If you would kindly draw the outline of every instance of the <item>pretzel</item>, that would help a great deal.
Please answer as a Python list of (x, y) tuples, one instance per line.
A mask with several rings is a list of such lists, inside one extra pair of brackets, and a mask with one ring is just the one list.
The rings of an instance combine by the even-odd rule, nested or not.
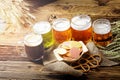
[[(75, 69), (77, 69), (81, 70), (81, 68), (83, 72), (88, 72), (90, 69), (98, 67), (100, 62), (101, 62), (101, 55), (100, 54), (96, 54), (84, 53), (88, 55), (87, 57), (83, 57), (84, 55), (83, 53), (83, 55), (78, 61), (74, 62), (73, 62), (69, 65), (71, 66)], [(76, 64), (76, 65), (75, 66), (75, 64)]]
[(84, 44), (85, 43), (74, 41), (66, 41), (68, 42), (64, 42), (58, 46), (58, 48), (54, 50), (54, 53), (56, 57), (59, 61), (63, 61), (67, 63), (69, 65), (73, 67), (74, 69), (81, 70), (84, 72), (88, 72), (90, 69), (98, 67), (100, 62), (101, 62), (101, 55), (98, 53), (94, 54), (90, 54), (88, 51), (88, 50)]

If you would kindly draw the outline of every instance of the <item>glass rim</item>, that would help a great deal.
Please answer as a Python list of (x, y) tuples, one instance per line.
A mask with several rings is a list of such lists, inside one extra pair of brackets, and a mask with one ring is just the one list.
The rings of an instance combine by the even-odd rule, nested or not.
[[(52, 29), (51, 24), (47, 21), (42, 21), (35, 23), (35, 25), (33, 27), (33, 32), (37, 34), (43, 34), (47, 33)], [(40, 29), (38, 28), (43, 27), (45, 28)], [(46, 30), (45, 31), (45, 29), (46, 29)]]
[[(78, 15), (73, 17), (71, 20), (71, 26), (73, 29), (80, 30), (85, 30), (89, 28), (90, 28), (92, 23), (91, 22), (91, 17), (87, 15), (85, 15), (81, 14), (83, 15)], [(84, 23), (86, 24), (77, 24), (76, 21), (77, 20), (79, 19), (80, 21), (80, 17), (82, 20), (82, 17), (86, 17), (88, 20)], [(76, 26), (77, 26), (77, 27), (76, 28)]]
[[(27, 34), (24, 38), (24, 44), (28, 46), (37, 46), (41, 44), (43, 40), (42, 35), (34, 34), (35, 33), (31, 33)], [(38, 40), (32, 41), (28, 41), (28, 38), (32, 36), (37, 36), (40, 37), (36, 39)], [(36, 44), (35, 45), (35, 43), (36, 43)]]
[[(55, 31), (64, 31), (69, 29), (70, 27), (70, 20), (66, 18), (58, 18), (52, 22), (52, 25), (53, 29), (57, 30)], [(58, 25), (60, 23), (64, 22), (62, 23), (66, 22), (66, 26), (65, 24), (63, 28), (63, 25), (61, 28), (57, 28), (56, 25)], [(59, 30), (59, 29), (60, 29), (61, 30)]]
[[(97, 24), (95, 23), (100, 23), (101, 22), (108, 25), (110, 28), (111, 26), (110, 21), (108, 19), (100, 18), (102, 19), (97, 19), (94, 21), (93, 22), (92, 27), (95, 28), (93, 27)], [(106, 21), (106, 22), (105, 23), (105, 21)]]

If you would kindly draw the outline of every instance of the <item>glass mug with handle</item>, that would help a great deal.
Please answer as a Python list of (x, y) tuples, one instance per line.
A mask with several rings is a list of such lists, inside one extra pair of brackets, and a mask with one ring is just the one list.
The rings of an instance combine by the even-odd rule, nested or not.
[(31, 34), (27, 34), (24, 38), (25, 51), (27, 55), (30, 60), (36, 62), (42, 60), (44, 56), (44, 50), (43, 43), (43, 39), (41, 35), (33, 34), (35, 33), (29, 33)]
[(94, 43), (98, 46), (107, 46), (112, 40), (111, 26), (110, 21), (107, 19), (98, 19), (94, 21), (93, 24), (93, 39)]
[(44, 48), (48, 48), (52, 46), (53, 44), (54, 46), (54, 41), (52, 33), (52, 29), (51, 24), (47, 21), (41, 21), (37, 23), (33, 26), (33, 29), (34, 33), (42, 35), (43, 39), (43, 42)]
[(92, 40), (92, 31), (91, 22), (91, 18), (87, 15), (78, 15), (80, 16), (76, 16), (71, 19), (71, 26), (72, 36), (72, 40), (80, 41), (84, 41), (82, 42), (86, 43)]
[(66, 18), (59, 18), (53, 21), (53, 23), (52, 28), (53, 26), (53, 34), (56, 44), (62, 43), (62, 42), (66, 41), (71, 40), (71, 34), (70, 21)]

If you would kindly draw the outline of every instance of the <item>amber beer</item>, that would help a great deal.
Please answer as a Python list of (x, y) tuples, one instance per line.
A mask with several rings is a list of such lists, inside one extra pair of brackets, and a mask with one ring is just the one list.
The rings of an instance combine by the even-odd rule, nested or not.
[(93, 24), (93, 33), (94, 31), (93, 36), (93, 40), (96, 45), (101, 46), (106, 46), (111, 42), (112, 38), (111, 28), (110, 21), (106, 19), (98, 19), (94, 21)]
[(41, 21), (37, 23), (33, 26), (34, 33), (42, 35), (43, 39), (43, 42), (44, 48), (49, 48), (50, 47), (54, 44), (54, 40), (52, 34), (52, 28), (49, 22), (47, 21)]
[(63, 42), (66, 41), (71, 40), (71, 35), (70, 22), (68, 19), (64, 18), (59, 18), (54, 21), (53, 22), (53, 35), (56, 42), (57, 44), (58, 42), (58, 44)]
[(31, 61), (38, 61), (43, 59), (44, 52), (43, 43), (42, 45), (43, 40), (41, 35), (31, 34), (29, 34), (25, 36), (24, 40), (25, 50), (28, 57)]
[(89, 42), (90, 40), (91, 42), (92, 36), (92, 31), (91, 22), (91, 18), (87, 15), (81, 15), (73, 17), (71, 21), (72, 35), (72, 39), (78, 41), (83, 41), (85, 43)]

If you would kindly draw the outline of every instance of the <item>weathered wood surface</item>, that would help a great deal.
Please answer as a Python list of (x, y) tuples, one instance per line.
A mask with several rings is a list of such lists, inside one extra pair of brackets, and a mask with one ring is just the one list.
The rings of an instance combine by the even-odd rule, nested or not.
[(23, 61), (0, 61), (0, 79), (22, 79), (26, 80), (26, 79), (30, 80), (34, 79), (45, 80), (69, 80), (67, 79), (71, 80), (75, 80), (75, 79), (79, 80), (83, 79), (81, 80), (94, 80), (92, 79), (101, 80), (119, 80), (120, 78), (120, 68), (119, 66), (109, 67), (101, 67), (97, 68), (100, 70), (93, 70), (78, 78), (72, 76), (59, 74), (53, 72), (42, 70), (43, 67), (41, 65), (32, 63), (33, 62)]
[[(36, 19), (36, 22), (43, 20), (48, 20), (52, 14), (53, 15), (54, 15), (61, 18), (67, 18), (71, 19), (74, 16), (81, 14), (86, 14), (91, 16), (92, 18), (92, 20), (94, 20), (98, 18), (107, 18), (111, 20), (117, 20), (119, 19), (120, 21), (120, 0), (111, 0), (105, 5), (107, 6), (100, 6), (98, 5), (98, 1), (96, 0), (24, 0), (32, 6), (30, 6), (31, 10), (30, 10), (33, 15), (35, 15)], [(23, 38), (25, 34), (22, 33), (18, 34), (14, 34), (8, 33), (10, 34), (0, 34), (0, 44), (7, 44), (14, 45), (12, 44), (16, 45), (17, 41), (22, 40), (23, 40)], [(8, 39), (11, 38), (11, 41)]]
[[(120, 66), (106, 67), (99, 67), (98, 69), (92, 70), (81, 77), (77, 78), (67, 75), (58, 74), (44, 70), (41, 71), (41, 70), (43, 66), (39, 64), (35, 64), (35, 63), (29, 61), (25, 53), (23, 45), (23, 38), (25, 34), (21, 34), (0, 34), (0, 80), (37, 80), (35, 79), (42, 80), (119, 80), (120, 78)], [(24, 0), (26, 1), (32, 5), (31, 10), (32, 14), (34, 14), (35, 15), (37, 19), (36, 22), (42, 20), (48, 20), (51, 15), (55, 15), (58, 17), (63, 17), (71, 19), (73, 16), (81, 14), (87, 14), (91, 16), (93, 20), (99, 18), (106, 18), (114, 20), (119, 20), (120, 18), (120, 0), (111, 0), (105, 5), (107, 6), (99, 6), (97, 2), (97, 0)], [(19, 42), (20, 40), (20, 44)]]
[(2, 45), (0, 45), (0, 79), (3, 80), (15, 79), (19, 80), (23, 79), (21, 80), (30, 80), (34, 79), (37, 80), (35, 79), (42, 80), (69, 80), (67, 79), (71, 80), (75, 80), (75, 79), (79, 80), (83, 79), (81, 80), (94, 80), (92, 79), (101, 80), (101, 79), (108, 80), (119, 80), (120, 76), (120, 66), (108, 67), (99, 67), (96, 69), (92, 70), (84, 75), (78, 78), (67, 75), (57, 74), (59, 73), (52, 72), (45, 70), (41, 64), (37, 64), (29, 61), (24, 51), (24, 47), (23, 46), (19, 46), (17, 47), (21, 52), (19, 53), (16, 48), (16, 46)]
[[(28, 2), (32, 4), (34, 8), (33, 14), (38, 17), (37, 18), (38, 21), (43, 20), (47, 20), (51, 14), (52, 16), (53, 14), (59, 17), (65, 17), (71, 19), (73, 16), (81, 14), (87, 14), (91, 16), (93, 18), (91, 19), (101, 18), (105, 18), (114, 19), (112, 18), (117, 19), (115, 18), (119, 19), (118, 18), (120, 19), (120, 0), (109, 0), (109, 2), (105, 5), (107, 6), (100, 6), (98, 5), (98, 1), (96, 0), (47, 0), (49, 1), (45, 0), (25, 0)], [(43, 1), (44, 3), (42, 6)]]

